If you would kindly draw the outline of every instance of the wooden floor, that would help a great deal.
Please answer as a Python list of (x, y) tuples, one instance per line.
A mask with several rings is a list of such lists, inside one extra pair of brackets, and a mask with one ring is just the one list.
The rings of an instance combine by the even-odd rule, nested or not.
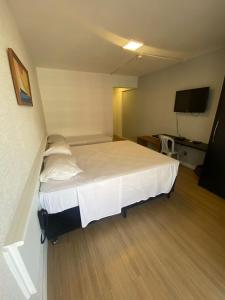
[(48, 260), (48, 300), (112, 299), (121, 300), (146, 299), (165, 300), (225, 299), (225, 200), (220, 198), (201, 188), (197, 184), (197, 178), (192, 170), (182, 167), (179, 173), (175, 191), (170, 199), (163, 197), (149, 202), (129, 210), (127, 219), (117, 216), (111, 217), (90, 225), (85, 230), (79, 229), (61, 237), (59, 243), (55, 246), (49, 245)]

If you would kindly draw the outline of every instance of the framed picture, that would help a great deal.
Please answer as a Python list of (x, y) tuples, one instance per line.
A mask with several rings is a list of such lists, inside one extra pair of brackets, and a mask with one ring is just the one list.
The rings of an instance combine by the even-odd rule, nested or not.
[(32, 99), (31, 91), (28, 72), (27, 70), (19, 59), (11, 48), (8, 48), (8, 55), (11, 72), (13, 82), (17, 99), (18, 104), (20, 105), (24, 105), (33, 106)]

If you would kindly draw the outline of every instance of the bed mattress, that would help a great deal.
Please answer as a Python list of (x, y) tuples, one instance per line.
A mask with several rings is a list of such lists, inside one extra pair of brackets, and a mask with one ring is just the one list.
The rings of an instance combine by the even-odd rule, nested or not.
[(85, 135), (81, 136), (74, 136), (66, 137), (66, 142), (71, 146), (83, 145), (94, 144), (107, 142), (111, 142), (112, 141), (112, 137), (104, 135)]
[(122, 208), (142, 200), (146, 200), (150, 197), (154, 197), (162, 193), (169, 193), (177, 176), (179, 161), (129, 141), (114, 142), (73, 147), (72, 152), (79, 166), (84, 171), (72, 179), (65, 181), (51, 181), (47, 183), (42, 183), (40, 189), (40, 202), (42, 207), (46, 209), (50, 213), (57, 213), (62, 211), (79, 205), (81, 217), (82, 227), (84, 227), (93, 220), (97, 220), (108, 216), (120, 213)]

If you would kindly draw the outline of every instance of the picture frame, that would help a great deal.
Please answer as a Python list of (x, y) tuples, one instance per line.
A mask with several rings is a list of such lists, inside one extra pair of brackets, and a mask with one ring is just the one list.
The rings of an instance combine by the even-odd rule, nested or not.
[(33, 106), (31, 90), (28, 71), (27, 70), (15, 53), (12, 48), (8, 48), (8, 56), (11, 73), (14, 87), (16, 95), (18, 105), (20, 105)]

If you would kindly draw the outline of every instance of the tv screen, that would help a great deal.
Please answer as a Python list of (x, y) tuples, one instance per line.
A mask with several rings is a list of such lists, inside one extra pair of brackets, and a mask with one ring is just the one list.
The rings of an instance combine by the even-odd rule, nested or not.
[(199, 112), (204, 112), (206, 108), (209, 94), (209, 87), (205, 87), (201, 88), (191, 89), (187, 90), (177, 91), (176, 94), (174, 109), (174, 112)]

